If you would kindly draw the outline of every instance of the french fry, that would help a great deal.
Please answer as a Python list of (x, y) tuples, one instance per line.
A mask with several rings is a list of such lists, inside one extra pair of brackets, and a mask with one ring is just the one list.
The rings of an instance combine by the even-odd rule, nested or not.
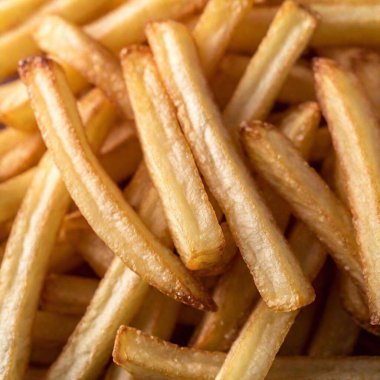
[(247, 67), (224, 111), (224, 121), (228, 129), (237, 137), (237, 129), (241, 122), (257, 119), (262, 120), (266, 118), (291, 68), (307, 45), (317, 24), (313, 15), (292, 1), (288, 0), (283, 3), (275, 17), (265, 37)]
[(0, 81), (12, 74), (16, 71), (18, 61), (26, 57), (34, 54), (38, 52), (38, 48), (33, 40), (32, 35), (34, 29), (41, 21), (42, 17), (48, 14), (57, 14), (73, 22), (82, 24), (91, 20), (98, 16), (105, 4), (107, 0), (54, 0), (40, 8), (29, 18), (23, 23), (0, 36), (0, 55), (2, 59), (0, 63)]
[(35, 367), (28, 367), (28, 368), (25, 375), (25, 380), (40, 380), (44, 378), (45, 378), (47, 371), (45, 368)]
[[(32, 324), (38, 301), (44, 277), (60, 225), (70, 201), (69, 195), (49, 154), (46, 154), (41, 161), (18, 214), (12, 228), (0, 273), (0, 286), (2, 294), (0, 318), (1, 324), (0, 330), (4, 339), (0, 343), (0, 348), (3, 353), (0, 362), (4, 378), (20, 378), (26, 367), (30, 345)], [(105, 134), (107, 127), (111, 126), (114, 119), (114, 109), (101, 95), (98, 91), (94, 91), (99, 95), (91, 94), (81, 102), (80, 107), (84, 122), (88, 126), (89, 137), (96, 147)], [(20, 338), (24, 344), (19, 345)]]
[[(216, 379), (220, 380), (227, 379), (264, 379), (269, 370), (276, 355), (299, 311), (286, 312), (276, 312), (268, 308), (266, 304), (261, 300), (255, 308), (232, 346), (222, 367)], [(297, 223), (289, 238), (289, 241), (294, 250), (306, 275), (312, 280), (314, 279), (323, 265), (326, 255), (324, 248), (321, 244), (306, 227), (301, 223)], [(265, 350), (261, 349), (265, 346)]]
[(146, 191), (152, 186), (152, 183), (146, 166), (144, 162), (141, 162), (129, 184), (125, 188), (123, 191), (123, 194), (133, 208), (136, 209), (140, 206), (143, 199)]
[(193, 36), (198, 49), (199, 57), (206, 77), (211, 77), (217, 65), (224, 53), (228, 45), (233, 32), (236, 26), (243, 18), (245, 14), (251, 7), (255, 0), (236, 0), (227, 2), (222, 0), (213, 0), (208, 2), (193, 30)]
[(319, 128), (316, 134), (315, 140), (310, 153), (310, 162), (320, 162), (326, 159), (332, 150), (332, 146), (330, 133), (327, 128)]
[[(379, 6), (377, 0), (366, 0), (364, 1), (338, 1), (322, 3), (318, 2), (313, 3), (302, 1), (300, 2), (304, 4), (319, 16), (320, 21), (310, 42), (310, 46), (314, 47), (327, 46), (372, 46), (377, 47), (380, 41), (378, 33), (379, 23), (379, 18), (377, 10)], [(251, 53), (255, 51), (268, 29), (278, 9), (276, 6), (264, 6), (260, 7), (255, 7), (242, 21), (235, 29), (229, 48), (234, 52), (247, 53)]]
[(125, 84), (121, 68), (119, 63), (115, 56), (99, 43), (83, 32), (80, 28), (58, 16), (51, 15), (43, 18), (36, 29), (33, 35), (39, 46), (42, 50), (66, 63), (67, 65), (71, 65), (87, 79), (91, 83), (103, 91), (106, 96), (116, 105), (117, 105), (126, 117), (130, 119), (133, 117)]
[(135, 49), (123, 51), (121, 55), (122, 65), (127, 86), (130, 92), (131, 102), (136, 121), (136, 125), (143, 151), (146, 164), (152, 180), (160, 196), (174, 243), (186, 267), (192, 270), (208, 269), (219, 264), (224, 243), (224, 237), (213, 209), (209, 201), (189, 147), (182, 133), (176, 117), (176, 111), (162, 83), (150, 52), (143, 48), (136, 47)]
[[(173, 101), (179, 111), (177, 112), (185, 135), (190, 145), (198, 167), (208, 186), (223, 210), (232, 233), (244, 259), (254, 277), (256, 285), (264, 299), (271, 307), (281, 310), (291, 310), (311, 302), (313, 295), (312, 289), (305, 279), (285, 241), (275, 226), (272, 217), (260, 198), (249, 172), (232, 143), (222, 124), (220, 115), (212, 100), (201, 70), (195, 47), (190, 35), (185, 26), (175, 22), (151, 23), (147, 29), (147, 36), (162, 78)], [(255, 239), (260, 236), (260, 243)]]
[(1, 156), (13, 149), (15, 147), (19, 144), (24, 141), (29, 137), (30, 137), (30, 134), (10, 128), (5, 128), (0, 131), (0, 156)]
[[(336, 153), (345, 175), (349, 204), (353, 218), (365, 280), (372, 324), (380, 324), (380, 294), (378, 290), (379, 282), (377, 274), (377, 231), (375, 227), (378, 219), (378, 200), (380, 196), (380, 186), (376, 183), (380, 177), (380, 168), (377, 162), (379, 155), (376, 142), (380, 135), (379, 127), (366, 97), (353, 74), (340, 68), (335, 62), (327, 59), (319, 59), (314, 66), (318, 98), (321, 104), (324, 115), (326, 117)], [(350, 109), (349, 113), (344, 110)]]
[(346, 356), (352, 353), (360, 331), (360, 327), (353, 321), (343, 308), (341, 303), (338, 285), (338, 281), (335, 281), (332, 286), (324, 308), (322, 316), (319, 320), (319, 324), (308, 348), (308, 355), (311, 356), (321, 357), (338, 356)]
[(243, 125), (242, 138), (252, 164), (260, 173), (292, 207), (293, 212), (311, 228), (322, 242), (329, 248), (329, 252), (340, 268), (348, 273), (358, 284), (363, 289), (365, 288), (363, 276), (359, 259), (354, 230), (349, 212), (318, 175), (301, 157), (289, 141), (278, 131), (272, 126), (259, 122)]
[(47, 0), (16, 0), (12, 1), (5, 1), (0, 3), (0, 32), (3, 33), (18, 24), (33, 12)]
[(45, 146), (39, 133), (37, 131), (35, 134), (21, 142), (11, 150), (0, 157), (0, 182), (7, 180), (22, 173), (27, 170), (36, 165), (44, 153), (45, 149)]
[[(214, 351), (224, 351), (228, 350), (236, 337), (241, 326), (251, 310), (255, 302), (259, 299), (259, 294), (253, 282), (252, 277), (247, 267), (241, 257), (235, 257), (230, 269), (220, 279), (213, 293), (213, 297), (219, 309), (213, 313), (206, 313), (191, 339), (191, 345), (195, 348)], [(231, 308), (231, 302), (235, 304)]]
[(40, 301), (40, 308), (43, 310), (64, 314), (77, 315), (83, 315), (98, 285), (98, 281), (94, 279), (68, 275), (58, 275), (50, 274), (45, 280), (44, 286), (42, 290)]
[[(20, 70), (23, 79), (27, 84), (33, 106), (37, 110), (38, 120), (46, 143), (55, 158), (67, 188), (78, 207), (93, 229), (118, 256), (144, 279), (172, 297), (185, 303), (189, 303), (196, 307), (208, 309), (213, 307), (213, 301), (197, 281), (193, 279), (181, 264), (179, 260), (152, 235), (132, 209), (124, 200), (121, 193), (102, 168), (92, 152), (84, 134), (82, 125), (73, 96), (68, 87), (67, 82), (60, 68), (52, 60), (38, 57), (24, 62)], [(57, 113), (56, 106), (61, 112)]]
[(118, 331), (113, 352), (113, 358), (115, 363), (121, 366), (136, 377), (162, 379), (189, 379), (210, 380), (214, 378), (225, 357), (223, 353), (203, 351), (190, 348), (180, 348), (176, 345), (146, 334), (139, 330), (125, 326), (121, 326)]

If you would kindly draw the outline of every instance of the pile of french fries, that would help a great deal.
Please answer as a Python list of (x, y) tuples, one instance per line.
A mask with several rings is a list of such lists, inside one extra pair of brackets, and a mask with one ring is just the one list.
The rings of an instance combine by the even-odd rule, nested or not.
[(380, 380), (380, 110), (380, 0), (2, 0), (0, 10), (0, 380), (143, 380), (147, 379), (242, 380)]

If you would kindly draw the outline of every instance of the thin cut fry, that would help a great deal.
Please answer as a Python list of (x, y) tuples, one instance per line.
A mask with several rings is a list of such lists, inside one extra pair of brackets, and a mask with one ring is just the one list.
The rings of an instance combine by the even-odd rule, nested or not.
[(308, 225), (328, 248), (330, 253), (341, 269), (345, 271), (364, 289), (364, 281), (358, 254), (358, 248), (356, 244), (354, 230), (349, 212), (313, 169), (309, 167), (289, 141), (272, 126), (260, 122), (256, 122), (249, 125), (244, 125), (242, 133), (244, 144), (253, 165), (260, 173), (278, 192), (291, 206), (296, 215)]
[(91, 150), (84, 133), (82, 124), (75, 105), (75, 101), (64, 76), (58, 65), (46, 58), (38, 57), (24, 61), (20, 70), (23, 79), (27, 84), (33, 106), (36, 110), (38, 121), (46, 143), (55, 158), (67, 188), (76, 204), (93, 229), (118, 256), (144, 279), (165, 293), (182, 302), (191, 304), (196, 307), (208, 309), (214, 307), (212, 300), (201, 286), (182, 265), (179, 259), (156, 239), (145, 226), (133, 210), (124, 200), (121, 193), (102, 168)]
[(43, 18), (36, 29), (33, 35), (39, 46), (42, 50), (66, 63), (82, 74), (87, 80), (103, 91), (106, 96), (115, 104), (120, 108), (125, 116), (130, 119), (132, 118), (132, 113), (126, 88), (121, 68), (119, 63), (115, 56), (99, 43), (83, 32), (80, 28), (58, 16), (51, 15)]
[(67, 275), (55, 275), (51, 274), (46, 278), (41, 295), (40, 304), (40, 308), (43, 310), (65, 314), (80, 315), (84, 313), (98, 285), (98, 281), (94, 279)]
[(135, 47), (135, 49), (124, 51), (121, 56), (125, 79), (130, 93), (132, 106), (136, 120), (136, 125), (144, 154), (144, 158), (154, 185), (160, 196), (173, 240), (182, 260), (189, 269), (196, 270), (208, 269), (218, 264), (221, 258), (221, 251), (224, 245), (224, 237), (213, 209), (209, 201), (189, 147), (182, 133), (176, 117), (175, 109), (168, 96), (159, 76), (150, 52), (144, 48)]
[(224, 110), (224, 121), (229, 130), (235, 134), (241, 122), (257, 119), (262, 120), (266, 118), (291, 68), (306, 46), (316, 26), (316, 18), (293, 1), (287, 0), (279, 9), (265, 37), (250, 62), (231, 99)]
[(323, 314), (319, 321), (318, 327), (313, 337), (308, 350), (308, 355), (318, 357), (341, 356), (346, 356), (351, 354), (353, 350), (359, 334), (360, 328), (346, 312), (343, 308), (340, 299), (338, 284), (335, 280), (331, 289), (325, 305)]
[(193, 36), (198, 49), (199, 57), (206, 76), (210, 78), (219, 61), (223, 55), (229, 43), (233, 32), (236, 26), (243, 18), (245, 14), (250, 8), (255, 0), (234, 0), (230, 1), (218, 0), (210, 0), (207, 4), (195, 26), (193, 32)]
[[(216, 378), (219, 380), (236, 379), (246, 380), (255, 379), (264, 379), (269, 370), (276, 355), (299, 311), (294, 311), (286, 313), (270, 310), (264, 302), (260, 301), (252, 313), (250, 317), (232, 346), (222, 367)], [(323, 265), (326, 255), (324, 248), (303, 223), (298, 223), (293, 230), (289, 238), (289, 241), (297, 256), (306, 275), (312, 280), (314, 279)], [(305, 243), (307, 243), (308, 250), (305, 249)]]
[(380, 212), (378, 208), (380, 200), (380, 165), (378, 161), (380, 157), (377, 144), (380, 134), (379, 126), (364, 93), (358, 84), (353, 74), (340, 68), (335, 62), (327, 59), (319, 59), (314, 65), (317, 88), (317, 94), (327, 121), (339, 162), (344, 171), (349, 203), (353, 217), (365, 279), (367, 284), (367, 293), (372, 324), (380, 324), (380, 294), (379, 290), (380, 282), (377, 274), (380, 269), (378, 259), (379, 233), (376, 226), (380, 221), (379, 217)]
[(75, 23), (83, 23), (91, 20), (98, 16), (105, 4), (107, 0), (53, 0), (42, 7), (23, 23), (0, 36), (0, 55), (2, 58), (0, 62), (0, 81), (12, 74), (16, 71), (18, 61), (26, 57), (34, 54), (38, 52), (38, 48), (32, 37), (32, 32), (46, 14), (57, 14)]
[(311, 302), (313, 298), (313, 290), (304, 277), (285, 241), (273, 223), (273, 219), (259, 196), (254, 183), (249, 173), (222, 124), (220, 115), (211, 97), (201, 70), (194, 43), (186, 27), (176, 22), (152, 23), (147, 29), (147, 36), (162, 78), (172, 99), (177, 107), (177, 112), (185, 135), (190, 145), (198, 167), (225, 215), (236, 242), (255, 280), (256, 285), (267, 303), (274, 308), (282, 310), (291, 310)]

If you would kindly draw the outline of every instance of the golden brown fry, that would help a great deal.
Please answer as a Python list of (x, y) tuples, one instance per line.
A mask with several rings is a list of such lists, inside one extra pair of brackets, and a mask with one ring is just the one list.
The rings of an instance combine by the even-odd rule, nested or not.
[(234, 0), (230, 1), (218, 0), (210, 0), (207, 4), (193, 30), (193, 36), (198, 49), (199, 57), (206, 77), (211, 77), (214, 71), (216, 66), (223, 55), (229, 43), (233, 32), (236, 26), (243, 18), (245, 14), (251, 7), (255, 0)]
[(267, 303), (272, 307), (280, 310), (291, 310), (311, 302), (313, 295), (312, 289), (305, 279), (285, 241), (275, 226), (272, 217), (259, 196), (249, 172), (233, 145), (222, 124), (220, 115), (211, 97), (201, 70), (194, 43), (186, 27), (176, 22), (152, 23), (147, 30), (147, 36), (160, 72), (169, 93), (177, 107), (177, 113), (186, 137), (191, 147), (197, 164), (206, 182), (222, 209), (241, 253), (255, 279), (255, 283)]
[[(299, 311), (294, 311), (286, 313), (270, 310), (264, 302), (260, 301), (244, 326), (229, 352), (225, 361), (217, 377), (218, 380), (229, 379), (264, 379), (271, 366), (274, 359), (297, 315)], [(313, 280), (323, 265), (326, 255), (324, 248), (303, 223), (297, 223), (290, 236), (289, 241), (297, 256), (306, 275)]]
[(82, 74), (88, 81), (103, 91), (106, 96), (115, 104), (119, 107), (125, 116), (130, 119), (133, 116), (121, 68), (119, 63), (115, 56), (99, 43), (83, 32), (80, 28), (58, 16), (50, 15), (43, 18), (36, 29), (33, 35), (39, 46), (42, 50), (66, 63)]
[(98, 281), (94, 279), (76, 276), (66, 275), (59, 275), (51, 274), (46, 279), (42, 290), (40, 302), (40, 308), (43, 310), (64, 314), (81, 315), (85, 312), (98, 285)]
[(297, 216), (306, 223), (329, 249), (331, 254), (341, 269), (345, 271), (364, 289), (364, 281), (358, 254), (358, 248), (356, 244), (354, 230), (349, 212), (313, 169), (309, 167), (289, 141), (278, 131), (272, 126), (259, 122), (243, 126), (242, 136), (245, 146), (254, 167), (277, 191), (292, 207)]
[(308, 355), (311, 356), (321, 357), (338, 356), (346, 356), (351, 354), (359, 334), (360, 328), (346, 312), (343, 308), (340, 299), (338, 284), (335, 280), (332, 286), (324, 308), (322, 316), (319, 320), (318, 326), (308, 349)]
[(213, 297), (218, 307), (218, 311), (211, 313), (206, 313), (197, 328), (192, 338), (191, 345), (196, 348), (215, 351), (224, 351), (228, 350), (236, 337), (240, 328), (251, 310), (255, 302), (259, 298), (259, 294), (253, 282), (248, 269), (243, 260), (238, 255), (234, 260), (229, 271), (220, 277), (219, 281), (213, 293)]
[(287, 0), (279, 9), (265, 37), (250, 62), (237, 87), (224, 111), (224, 120), (228, 129), (235, 134), (241, 122), (257, 119), (262, 120), (266, 118), (291, 68), (307, 45), (310, 38), (316, 26), (316, 18), (293, 1)]
[(335, 62), (327, 59), (320, 59), (315, 62), (314, 68), (317, 86), (317, 95), (321, 104), (324, 115), (328, 121), (328, 125), (339, 162), (344, 171), (349, 203), (353, 217), (367, 288), (367, 293), (372, 324), (380, 324), (380, 294), (379, 290), (380, 282), (377, 274), (380, 269), (378, 261), (378, 248), (379, 240), (376, 225), (380, 222), (378, 206), (380, 202), (380, 156), (377, 144), (380, 138), (380, 129), (366, 97), (353, 74), (340, 68)]
[(225, 357), (224, 353), (202, 351), (190, 348), (180, 348), (176, 345), (146, 334), (133, 328), (125, 326), (121, 326), (118, 331), (113, 352), (113, 358), (116, 364), (121, 366), (137, 377), (145, 379), (149, 378), (162, 379), (189, 379), (210, 380), (214, 378)]
[(42, 7), (23, 23), (0, 36), (0, 55), (2, 58), (0, 62), (0, 81), (12, 74), (16, 71), (18, 61), (28, 56), (38, 52), (38, 48), (33, 40), (32, 35), (34, 29), (41, 21), (42, 17), (48, 14), (57, 14), (75, 23), (83, 23), (91, 20), (98, 16), (105, 4), (107, 0), (54, 0)]
[(212, 300), (201, 286), (184, 267), (176, 256), (166, 248), (152, 235), (132, 209), (124, 200), (121, 193), (102, 168), (92, 152), (84, 133), (82, 124), (74, 100), (61, 69), (52, 61), (46, 58), (38, 57), (24, 61), (20, 70), (23, 79), (27, 84), (33, 107), (37, 110), (38, 121), (46, 143), (55, 158), (67, 188), (78, 207), (93, 229), (123, 261), (140, 274), (142, 278), (174, 298), (200, 308), (210, 309), (214, 308)]
[(133, 208), (136, 209), (139, 207), (146, 191), (152, 186), (152, 183), (146, 166), (144, 162), (141, 162), (129, 184), (125, 188), (123, 192), (124, 197), (125, 197)]
[(315, 140), (310, 153), (310, 162), (320, 162), (326, 159), (332, 150), (332, 146), (330, 133), (327, 128), (319, 128), (316, 134)]
[(162, 83), (149, 50), (137, 46), (136, 48), (122, 52), (121, 57), (125, 80), (130, 93), (131, 102), (135, 117), (138, 132), (148, 170), (151, 178), (160, 196), (174, 243), (183, 262), (191, 270), (209, 269), (219, 264), (224, 243), (224, 237), (213, 209), (209, 201), (190, 149), (178, 123), (175, 109)]
[(36, 165), (44, 153), (45, 150), (45, 146), (39, 132), (37, 132), (21, 142), (12, 149), (0, 157), (0, 182), (7, 180), (22, 173), (27, 170)]
[[(305, 1), (300, 1), (304, 4), (319, 16), (319, 24), (310, 42), (311, 47), (328, 46), (338, 46), (342, 45), (349, 46), (372, 46), (377, 47), (380, 41), (379, 36), (379, 4), (377, 0), (355, 1), (339, 1), (322, 3), (318, 2), (310, 4)], [(242, 21), (236, 28), (231, 41), (230, 49), (236, 52), (245, 53), (251, 53), (255, 51), (268, 29), (279, 7), (267, 6), (255, 7)]]
[(24, 141), (31, 136), (29, 133), (27, 133), (10, 128), (5, 128), (0, 131), (0, 156), (1, 156), (13, 149), (22, 142)]
[(82, 264), (83, 264), (83, 260), (80, 255), (76, 253), (73, 246), (65, 239), (60, 236), (56, 242), (50, 257), (49, 268), (49, 273), (54, 273), (58, 274), (63, 273), (68, 273), (77, 268)]

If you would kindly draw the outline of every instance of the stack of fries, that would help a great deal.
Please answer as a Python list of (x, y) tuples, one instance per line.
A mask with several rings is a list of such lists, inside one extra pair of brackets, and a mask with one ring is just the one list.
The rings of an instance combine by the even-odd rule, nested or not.
[(380, 379), (380, 284), (380, 0), (3, 0), (0, 4), (0, 267), (0, 380), (129, 380), (133, 379), (258, 380), (318, 380)]

